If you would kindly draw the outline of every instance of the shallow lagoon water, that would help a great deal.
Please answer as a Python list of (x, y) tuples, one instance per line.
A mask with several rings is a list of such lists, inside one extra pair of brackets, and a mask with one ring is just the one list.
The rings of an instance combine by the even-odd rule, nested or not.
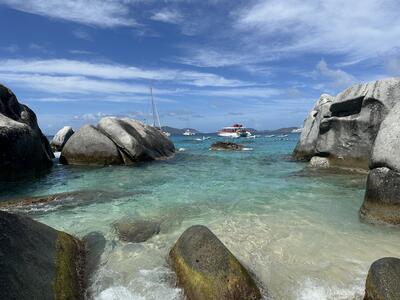
[[(104, 190), (122, 194), (114, 199), (65, 208), (50, 205), (38, 211), (25, 211), (37, 220), (80, 237), (92, 231), (100, 231), (106, 236), (107, 243), (100, 268), (93, 277), (91, 293), (95, 299), (182, 299), (182, 291), (175, 287), (175, 279), (166, 262), (168, 251), (182, 232), (192, 224), (206, 224), (253, 273), (274, 299), (362, 299), (366, 275), (370, 265), (374, 260), (386, 256), (400, 256), (400, 230), (393, 228), (359, 223), (358, 211), (363, 199), (366, 176), (361, 174), (336, 174), (332, 172), (319, 172), (308, 170), (306, 164), (290, 161), (290, 155), (298, 139), (298, 135), (291, 135), (285, 139), (270, 138), (244, 139), (240, 142), (254, 150), (239, 152), (212, 152), (207, 149), (218, 138), (202, 141), (194, 141), (195, 137), (173, 137), (177, 149), (182, 148), (173, 159), (132, 167), (107, 167), (97, 168), (75, 167), (56, 165), (49, 174), (39, 179), (20, 183), (0, 184), (0, 199), (14, 198), (18, 196), (39, 195), (86, 189)], [(161, 232), (144, 243), (136, 244), (119, 241), (111, 225), (115, 221), (126, 216), (133, 218), (162, 220)]]

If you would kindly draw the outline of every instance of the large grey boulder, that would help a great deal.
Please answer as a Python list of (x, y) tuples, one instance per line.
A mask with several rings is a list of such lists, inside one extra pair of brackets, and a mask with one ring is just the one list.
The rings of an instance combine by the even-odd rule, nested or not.
[(205, 226), (196, 225), (189, 228), (183, 233), (169, 253), (169, 257), (173, 268), (176, 273), (179, 285), (184, 289), (185, 295), (187, 300), (226, 299), (262, 299), (261, 293), (256, 284), (247, 271), (237, 259), (213, 233)]
[(52, 160), (54, 157), (47, 139), (42, 133), (38, 125), (35, 113), (25, 105), (19, 103), (15, 95), (6, 87), (0, 84), (0, 180), (11, 180), (38, 175), (52, 166)]
[(370, 164), (371, 171), (368, 176), (366, 191), (364, 202), (360, 210), (360, 216), (363, 220), (371, 222), (383, 222), (396, 225), (400, 224), (400, 122), (400, 101), (389, 113), (381, 125), (374, 143)]
[(161, 131), (154, 127), (146, 125), (136, 120), (125, 118), (121, 119), (113, 117), (105, 117), (99, 121), (97, 126), (99, 130), (110, 138), (118, 147), (122, 154), (125, 164), (128, 164), (136, 162), (154, 160), (166, 158), (174, 154), (175, 149), (173, 144)]
[(116, 231), (119, 237), (119, 239), (126, 242), (139, 243), (145, 242), (153, 236), (158, 234), (161, 229), (161, 222), (153, 220), (134, 220), (127, 218), (123, 218), (117, 221), (112, 224)]
[(340, 93), (335, 97), (327, 97), (329, 99), (325, 105), (318, 105), (309, 116), (305, 122), (303, 131), (299, 141), (294, 151), (294, 157), (298, 159), (310, 160), (314, 156), (328, 157), (330, 166), (360, 168), (367, 169), (369, 160), (371, 155), (372, 147), (382, 122), (386, 116), (393, 108), (400, 97), (400, 78), (389, 78), (386, 79), (353, 86)]
[(378, 260), (373, 263), (370, 268), (367, 276), (364, 300), (395, 300), (400, 299), (400, 259), (391, 257), (386, 257)]
[(128, 165), (140, 162), (164, 159), (173, 155), (175, 151), (174, 145), (159, 129), (128, 118), (122, 119), (111, 117), (101, 119), (97, 127), (86, 125), (73, 135), (63, 148), (60, 158), (60, 162), (65, 164), (86, 165), (118, 165), (123, 164)]
[(71, 126), (64, 126), (63, 128), (59, 130), (53, 138), (50, 144), (54, 151), (61, 151), (64, 146), (68, 140), (74, 133), (74, 132)]
[(294, 157), (300, 160), (310, 160), (316, 153), (316, 146), (319, 135), (319, 127), (322, 119), (330, 116), (330, 106), (335, 97), (325, 94), (323, 94), (317, 102), (305, 120), (299, 141), (294, 151)]
[(119, 150), (112, 140), (102, 133), (95, 127), (90, 125), (85, 125), (75, 133), (72, 136), (65, 145), (60, 156), (60, 162), (64, 164), (77, 165), (117, 165), (123, 163)]
[(84, 291), (83, 273), (84, 267), (83, 244), (75, 238), (65, 233), (56, 230), (23, 216), (15, 215), (0, 211), (0, 299), (83, 299)]

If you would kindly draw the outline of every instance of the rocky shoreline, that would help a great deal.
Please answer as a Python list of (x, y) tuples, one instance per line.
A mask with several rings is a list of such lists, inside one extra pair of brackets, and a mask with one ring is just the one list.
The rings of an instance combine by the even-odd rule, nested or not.
[[(397, 155), (400, 135), (398, 121), (400, 106), (396, 102), (400, 95), (400, 79), (391, 78), (349, 88), (336, 96), (322, 95), (305, 122), (303, 131), (293, 154), (294, 159), (308, 161), (311, 168), (339, 168), (369, 170), (364, 202), (359, 213), (361, 221), (394, 225), (400, 225), (400, 160)], [(73, 207), (103, 201), (110, 201), (119, 196), (113, 192), (88, 190), (14, 199), (0, 203), (0, 255), (7, 258), (0, 260), (1, 299), (81, 299), (90, 298), (88, 288), (99, 263), (107, 241), (101, 233), (93, 232), (80, 239), (65, 232), (59, 231), (19, 214), (26, 208), (36, 209), (48, 205), (59, 205), (63, 207)], [(57, 151), (61, 151), (60, 162), (69, 165), (127, 165), (170, 158), (175, 154), (175, 146), (160, 130), (132, 119), (102, 118), (96, 126), (86, 125), (75, 132), (69, 127), (62, 128), (50, 144), (44, 137), (37, 124), (36, 116), (27, 106), (21, 105), (10, 90), (0, 84), (0, 115), (1, 129), (2, 157), (0, 179), (17, 179), (37, 175), (51, 168), (54, 157), (50, 147)], [(206, 226), (196, 225), (187, 228), (165, 254), (170, 268), (175, 272), (178, 286), (182, 288), (187, 299), (261, 299), (269, 293), (267, 287), (261, 286), (254, 276)], [(372, 264), (366, 280), (365, 300), (398, 299), (400, 295), (400, 260), (396, 258), (382, 258)], [(163, 233), (161, 229), (162, 221), (141, 219), (126, 220), (122, 219), (110, 224), (119, 240), (124, 243), (142, 243)], [(218, 143), (212, 145), (211, 150), (243, 150), (243, 146), (232, 143)]]

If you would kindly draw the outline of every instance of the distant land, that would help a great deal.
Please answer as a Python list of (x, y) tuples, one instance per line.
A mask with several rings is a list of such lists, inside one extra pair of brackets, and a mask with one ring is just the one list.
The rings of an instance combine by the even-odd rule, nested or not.
[[(246, 128), (253, 134), (268, 134), (266, 135), (273, 134), (287, 134), (292, 133), (293, 130), (296, 130), (300, 128), (298, 127), (284, 127), (286, 128), (282, 128), (271, 130), (258, 130), (251, 128)], [(198, 130), (191, 128), (183, 128), (181, 129), (168, 126), (164, 126), (163, 125), (162, 130), (168, 132), (172, 135), (181, 135), (187, 130), (189, 130), (197, 134), (205, 134), (209, 135), (212, 134), (216, 134), (216, 132), (207, 133), (203, 133)]]

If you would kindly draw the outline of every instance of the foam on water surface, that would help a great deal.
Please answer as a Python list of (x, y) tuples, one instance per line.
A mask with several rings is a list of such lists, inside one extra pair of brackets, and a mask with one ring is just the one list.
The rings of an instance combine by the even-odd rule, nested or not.
[[(264, 139), (246, 139), (241, 142), (254, 151), (231, 152), (223, 151), (209, 151), (212, 141), (206, 140), (200, 143), (180, 137), (174, 138), (176, 149), (187, 149), (177, 153), (173, 159), (132, 167), (110, 167), (96, 168), (55, 166), (50, 174), (38, 180), (0, 185), (1, 199), (13, 198), (17, 196), (38, 195), (93, 189), (116, 191), (108, 200), (83, 202), (66, 208), (55, 206), (44, 207), (43, 211), (26, 212), (39, 221), (81, 237), (92, 231), (98, 231), (104, 234), (107, 242), (98, 271), (93, 275), (92, 294), (95, 299), (182, 299), (182, 291), (176, 287), (175, 278), (167, 263), (168, 252), (182, 232), (191, 225), (200, 224), (208, 226), (270, 292), (275, 299), (362, 299), (366, 275), (370, 265), (374, 260), (386, 256), (400, 256), (400, 235), (397, 229), (359, 223), (358, 210), (363, 200), (366, 175), (342, 173), (320, 172), (305, 169), (306, 164), (293, 162), (289, 159), (298, 137), (290, 134), (288, 140)], [(159, 234), (140, 244), (120, 242), (111, 224), (123, 217), (158, 220), (162, 223)]]

